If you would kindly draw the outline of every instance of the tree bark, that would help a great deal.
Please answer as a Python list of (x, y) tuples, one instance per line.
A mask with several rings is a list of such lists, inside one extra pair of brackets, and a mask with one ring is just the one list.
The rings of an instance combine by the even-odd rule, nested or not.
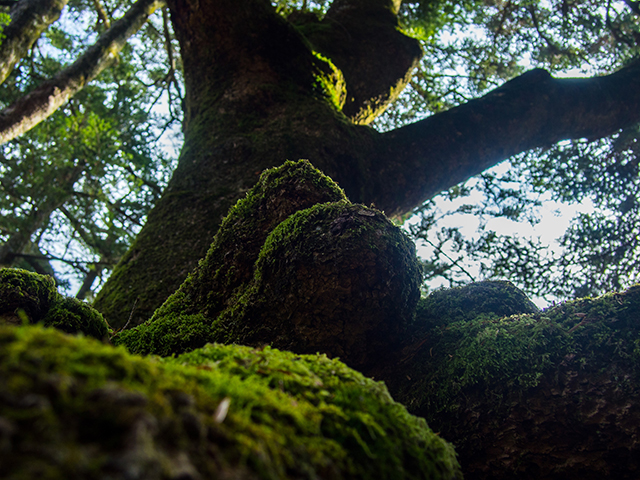
[[(146, 319), (171, 294), (205, 254), (226, 211), (257, 181), (259, 172), (288, 160), (305, 158), (340, 184), (352, 201), (375, 205), (391, 216), (405, 214), (431, 196), (519, 152), (568, 138), (601, 137), (640, 119), (640, 83), (637, 63), (604, 78), (558, 80), (537, 69), (509, 82), (481, 98), (384, 135), (362, 125), (381, 112), (394, 94), (381, 95), (402, 87), (421, 53), (412, 40), (397, 32), (397, 2), (345, 0), (335, 2), (322, 22), (299, 23), (299, 29), (279, 16), (267, 0), (204, 0), (194, 3), (183, 0), (169, 0), (172, 19), (182, 50), (186, 89), (184, 131), (186, 140), (173, 178), (132, 247), (115, 270), (94, 303), (114, 326), (122, 325), (130, 316), (132, 305), (137, 304), (133, 325)], [(314, 53), (314, 48), (334, 63), (334, 68)]]
[(58, 19), (68, 0), (21, 0), (10, 11), (11, 22), (2, 30), (2, 36), (0, 54), (0, 83), (4, 82), (18, 61), (25, 56), (28, 51), (40, 36), (42, 32)]
[(358, 165), (373, 147), (374, 130), (351, 123), (339, 109), (344, 98), (344, 80), (328, 62), (316, 56), (298, 30), (279, 16), (267, 0), (205, 0), (196, 4), (181, 0), (171, 0), (169, 4), (175, 31), (181, 45), (186, 87), (184, 131), (185, 139), (178, 166), (164, 194), (150, 214), (145, 226), (96, 299), (96, 304), (115, 327), (127, 322), (133, 305), (138, 304), (131, 325), (145, 320), (180, 284), (206, 252), (222, 219), (232, 205), (254, 185), (263, 170), (281, 164), (287, 159), (307, 158), (330, 175), (341, 179), (342, 187), (353, 193), (361, 189)]
[(73, 63), (26, 95), (15, 102), (0, 112), (0, 145), (27, 131), (47, 118), (83, 87), (116, 61), (118, 53), (124, 46), (129, 38), (136, 33), (154, 11), (164, 5), (164, 0), (138, 0), (121, 19), (114, 23), (108, 31), (101, 35), (95, 44)]

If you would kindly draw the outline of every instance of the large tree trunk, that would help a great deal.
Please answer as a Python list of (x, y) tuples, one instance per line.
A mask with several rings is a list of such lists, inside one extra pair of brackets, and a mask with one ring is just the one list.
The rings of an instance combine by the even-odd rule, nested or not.
[[(206, 252), (223, 217), (232, 205), (255, 184), (261, 171), (290, 159), (306, 158), (340, 183), (353, 198), (361, 198), (363, 174), (362, 167), (373, 154), (375, 131), (355, 124), (338, 110), (345, 97), (343, 77), (332, 65), (315, 55), (299, 32), (275, 12), (266, 0), (188, 2), (176, 0), (169, 2), (175, 30), (181, 44), (186, 86), (184, 133), (185, 139), (178, 166), (170, 183), (135, 242), (97, 298), (95, 303), (113, 325), (122, 325), (129, 317), (133, 305), (137, 303), (133, 324), (145, 320), (180, 284)], [(377, 2), (390, 31), (387, 50), (372, 52), (374, 58), (404, 56), (404, 64), (397, 69), (395, 84), (380, 86), (378, 91), (387, 92), (402, 83), (421, 53), (417, 43), (394, 30), (397, 21), (386, 2)], [(356, 43), (366, 43), (366, 39), (355, 39)], [(359, 111), (352, 100), (352, 111)]]
[(336, 0), (322, 21), (280, 18), (267, 0), (204, 0), (197, 2), (170, 0), (169, 5), (182, 52), (186, 85), (184, 143), (178, 166), (169, 185), (128, 254), (117, 267), (94, 303), (114, 325), (122, 325), (131, 315), (134, 304), (133, 325), (144, 321), (173, 292), (205, 253), (226, 211), (255, 183), (261, 171), (290, 159), (306, 158), (340, 184), (352, 201), (374, 204), (391, 216), (405, 213), (433, 195), (519, 152), (568, 138), (601, 137), (638, 120), (640, 109), (640, 64), (635, 63), (611, 76), (584, 80), (556, 80), (540, 69), (527, 73), (479, 99), (417, 123), (382, 135), (365, 125), (382, 112), (407, 82), (420, 55), (418, 44), (398, 31), (396, 14), (400, 1)]

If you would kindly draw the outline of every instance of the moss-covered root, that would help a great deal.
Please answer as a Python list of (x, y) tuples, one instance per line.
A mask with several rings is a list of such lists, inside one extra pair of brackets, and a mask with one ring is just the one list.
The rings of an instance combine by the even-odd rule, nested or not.
[(482, 315), (489, 315), (500, 317), (525, 313), (535, 313), (539, 310), (536, 306), (523, 292), (508, 281), (481, 281), (461, 287), (436, 290), (426, 297), (420, 300), (416, 314), (416, 328), (430, 327), (465, 320), (470, 320)]
[(348, 202), (332, 181), (313, 168), (308, 162), (288, 162), (282, 167), (268, 171), (259, 184), (232, 209), (217, 235), (208, 254), (197, 269), (147, 323), (119, 334), (114, 340), (134, 353), (168, 355), (181, 353), (211, 342), (257, 345), (267, 344), (301, 353), (323, 353), (339, 357), (351, 366), (366, 369), (376, 362), (396, 354), (419, 297), (420, 272), (413, 243), (379, 211)]
[(339, 362), (323, 356), (300, 356), (267, 348), (258, 351), (246, 347), (211, 345), (174, 359), (141, 358), (88, 338), (67, 336), (50, 328), (0, 326), (0, 470), (3, 480), (48, 479), (92, 479), (135, 478), (148, 480), (224, 478), (231, 479), (461, 479), (453, 448), (432, 432), (423, 420), (409, 415), (402, 406), (392, 401), (383, 384), (368, 379)]
[(287, 161), (282, 166), (265, 171), (256, 185), (232, 208), (220, 227), (206, 256), (177, 292), (158, 309), (155, 316), (165, 316), (169, 314), (188, 315), (201, 312), (212, 319), (228, 305), (238, 291), (244, 288), (254, 275), (254, 266), (264, 242), (273, 229), (292, 214), (320, 203), (333, 202), (347, 199), (342, 190), (329, 178), (316, 169), (306, 159), (295, 162)]
[(398, 349), (419, 297), (420, 274), (413, 243), (380, 212), (362, 206), (344, 202), (318, 205), (293, 215), (274, 230), (263, 246), (256, 268), (254, 283), (237, 304), (222, 315), (214, 326), (222, 339), (248, 344), (268, 343), (281, 348), (303, 353), (322, 352), (341, 359), (354, 368), (366, 370), (381, 360), (388, 362)]
[(217, 233), (206, 256), (175, 293), (171, 295), (146, 323), (131, 330), (122, 332), (114, 341), (128, 347), (133, 352), (166, 355), (183, 352), (199, 347), (212, 340), (210, 329), (213, 320), (239, 296), (245, 291), (254, 275), (255, 262), (267, 237), (276, 226), (295, 212), (320, 203), (346, 200), (344, 193), (335, 183), (305, 160), (295, 162), (287, 161), (282, 166), (264, 171), (256, 185), (229, 212)]
[[(466, 478), (491, 479), (535, 478), (580, 480), (608, 478), (640, 479), (640, 342), (640, 284), (624, 292), (568, 302), (540, 312), (527, 313), (527, 302), (509, 301), (510, 305), (489, 299), (467, 304), (475, 292), (464, 288), (440, 293), (427, 304), (423, 312), (428, 327), (403, 366), (403, 375), (397, 375), (397, 368), (377, 377), (386, 381), (394, 397), (414, 413), (422, 416), (446, 438), (456, 445)], [(472, 316), (457, 308), (462, 304), (471, 306)], [(480, 288), (488, 294), (487, 284)], [(435, 321), (437, 311), (441, 320)]]
[(0, 270), (0, 324), (9, 324), (16, 325), (41, 323), (47, 326), (51, 326), (68, 333), (82, 333), (100, 339), (107, 338), (109, 333), (108, 327), (101, 314), (83, 302), (73, 298), (66, 298), (59, 294), (52, 278), (24, 270), (4, 268)]

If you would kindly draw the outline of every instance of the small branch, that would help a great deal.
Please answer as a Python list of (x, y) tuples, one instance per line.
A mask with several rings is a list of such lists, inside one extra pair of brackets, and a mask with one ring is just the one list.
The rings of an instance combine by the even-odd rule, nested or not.
[(111, 28), (111, 26), (109, 18), (100, 0), (93, 0), (96, 11), (98, 15), (99, 20), (104, 26), (107, 29)]
[(72, 64), (11, 105), (0, 112), (0, 144), (4, 143), (29, 130), (48, 117), (106, 68), (112, 65), (117, 59), (118, 54), (132, 35), (136, 33), (154, 11), (164, 5), (164, 0), (138, 0), (121, 19), (114, 23), (112, 27), (99, 37), (96, 43), (85, 51), (85, 53)]
[(475, 277), (468, 272), (463, 266), (459, 264), (460, 259), (456, 260), (452, 258), (446, 253), (442, 249), (441, 247), (437, 246), (432, 242), (425, 238), (421, 239), (432, 246), (438, 252), (446, 258), (451, 262), (451, 267), (456, 267), (463, 273), (468, 276), (471, 281), (474, 282), (476, 281)]
[(113, 265), (113, 262), (104, 262), (100, 261), (96, 262), (69, 260), (62, 257), (53, 256), (47, 255), (39, 255), (31, 254), (17, 253), (13, 256), (28, 259), (32, 259), (50, 261), (60, 261), (69, 265), (70, 265), (86, 274), (86, 270), (81, 266), (86, 265), (101, 265), (106, 266)]

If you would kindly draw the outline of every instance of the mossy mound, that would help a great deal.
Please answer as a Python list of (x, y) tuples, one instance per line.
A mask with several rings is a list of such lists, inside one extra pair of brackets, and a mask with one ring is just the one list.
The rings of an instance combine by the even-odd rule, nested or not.
[(2, 268), (0, 272), (0, 324), (11, 324), (16, 325), (41, 323), (46, 326), (54, 327), (69, 333), (82, 333), (100, 339), (108, 338), (109, 329), (101, 314), (83, 302), (73, 298), (64, 297), (59, 294), (52, 278), (20, 269)]
[(3, 323), (20, 324), (26, 321), (35, 323), (43, 319), (51, 306), (60, 296), (57, 291), (53, 278), (20, 269), (2, 268), (0, 272), (0, 314), (3, 318)]
[(225, 340), (248, 344), (268, 343), (284, 349), (307, 353), (320, 352), (339, 357), (350, 365), (365, 369), (385, 358), (401, 344), (407, 321), (411, 319), (419, 296), (420, 274), (415, 258), (414, 245), (381, 212), (345, 202), (318, 205), (296, 213), (280, 224), (266, 240), (256, 264), (254, 281), (232, 309), (228, 310), (215, 321), (214, 328), (224, 332)]
[(434, 325), (450, 323), (463, 320), (469, 320), (487, 314), (500, 317), (524, 313), (535, 313), (539, 310), (536, 306), (523, 292), (508, 281), (481, 281), (462, 287), (436, 290), (420, 301), (416, 314), (416, 323), (422, 327), (426, 324)]
[(377, 377), (386, 381), (394, 397), (408, 407), (411, 412), (426, 418), (430, 425), (456, 446), (466, 478), (504, 479), (517, 477), (570, 479), (637, 478), (640, 473), (640, 406), (635, 400), (640, 394), (640, 286), (635, 286), (621, 294), (611, 294), (595, 299), (583, 299), (566, 303), (544, 311), (503, 316), (484, 308), (475, 311), (475, 316), (463, 315), (456, 306), (474, 294), (463, 289), (447, 292), (450, 297), (460, 294), (461, 300), (444, 302), (454, 307), (449, 315), (438, 301), (430, 312), (439, 311), (443, 321), (437, 322), (428, 314), (425, 327), (407, 351), (403, 371), (407, 376), (397, 375), (397, 368)]
[(36, 326), (18, 327), (0, 325), (0, 469), (3, 479), (107, 479), (111, 478), (180, 479), (215, 478), (272, 479), (356, 478), (361, 479), (448, 479), (461, 478), (453, 449), (429, 429), (423, 420), (409, 415), (402, 406), (392, 401), (383, 384), (369, 380), (338, 361), (322, 356), (302, 356), (267, 348), (258, 351), (247, 347), (212, 345), (175, 358), (138, 357), (88, 338), (67, 336), (61, 332)]
[(419, 295), (420, 273), (413, 243), (379, 211), (350, 203), (333, 182), (305, 161), (287, 163), (262, 175), (260, 182), (232, 209), (222, 225), (206, 257), (175, 294), (171, 296), (147, 323), (119, 334), (114, 340), (136, 353), (165, 355), (178, 354), (211, 342), (257, 345), (265, 344), (302, 353), (320, 352), (339, 357), (350, 365), (361, 368), (384, 357), (398, 346), (402, 332), (412, 317)]

